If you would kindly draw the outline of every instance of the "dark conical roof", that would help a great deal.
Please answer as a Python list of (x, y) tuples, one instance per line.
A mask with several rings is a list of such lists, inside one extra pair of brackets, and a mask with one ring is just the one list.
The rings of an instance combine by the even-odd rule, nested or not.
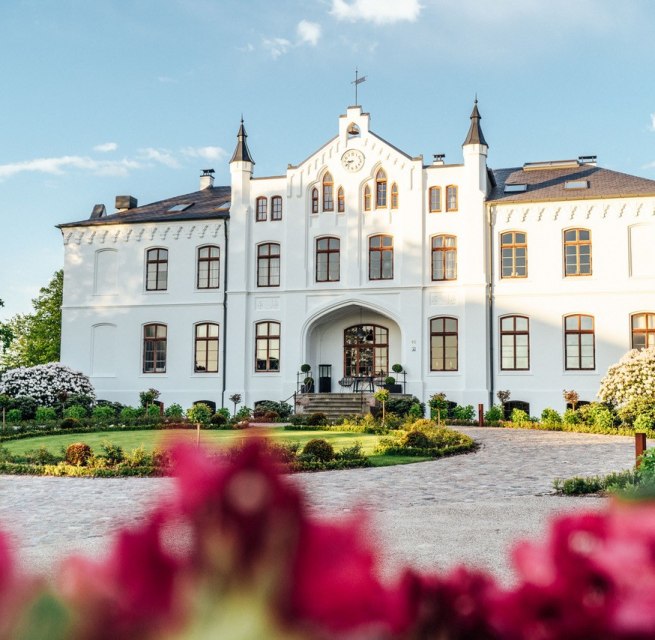
[(247, 135), (245, 130), (243, 118), (242, 118), (239, 130), (237, 136), (237, 144), (230, 162), (241, 161), (248, 162), (255, 164), (254, 160), (252, 158), (246, 141)]
[(474, 144), (488, 145), (484, 137), (480, 124), (481, 117), (477, 105), (477, 97), (474, 102), (473, 110), (470, 117), (471, 123), (468, 133), (463, 145)]

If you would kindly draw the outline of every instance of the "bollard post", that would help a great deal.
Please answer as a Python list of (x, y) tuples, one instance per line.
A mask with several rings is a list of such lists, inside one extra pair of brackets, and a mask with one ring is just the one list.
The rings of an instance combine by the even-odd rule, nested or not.
[(646, 433), (635, 433), (635, 444), (636, 466), (637, 470), (641, 464), (640, 456), (645, 452), (647, 444), (646, 443)]
[(484, 427), (484, 406), (481, 402), (478, 405), (478, 422), (480, 427)]

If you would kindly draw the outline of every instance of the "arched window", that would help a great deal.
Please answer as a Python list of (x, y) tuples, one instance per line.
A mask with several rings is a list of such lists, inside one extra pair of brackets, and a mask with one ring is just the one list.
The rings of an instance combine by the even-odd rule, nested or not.
[(340, 238), (328, 237), (316, 239), (316, 282), (334, 282), (340, 280)]
[(256, 221), (266, 221), (267, 217), (267, 197), (258, 197), (256, 200)]
[(397, 183), (393, 182), (391, 189), (391, 209), (398, 209), (399, 204), (399, 200)]
[(516, 278), (527, 277), (527, 235), (525, 232), (513, 231), (501, 233), (501, 278)]
[(368, 376), (386, 376), (388, 372), (388, 359), (389, 333), (387, 328), (372, 324), (361, 324), (344, 329), (344, 373), (345, 377)]
[(591, 370), (595, 369), (595, 344), (594, 317), (589, 315), (576, 314), (565, 317), (565, 366), (566, 370)]
[(264, 243), (257, 246), (257, 287), (275, 287), (280, 285), (280, 245), (277, 243)]
[(430, 322), (430, 371), (458, 371), (458, 319), (447, 316), (434, 318)]
[(197, 260), (197, 289), (212, 289), (219, 288), (220, 254), (219, 247), (215, 246), (198, 247)]
[(429, 208), (430, 212), (441, 212), (441, 188), (436, 186), (429, 188)]
[(337, 209), (339, 213), (343, 213), (345, 210), (345, 200), (343, 187), (339, 187), (338, 190), (337, 195), (338, 209)]
[(446, 212), (454, 211), (458, 211), (458, 187), (454, 185), (450, 185), (446, 187)]
[(440, 235), (432, 237), (432, 281), (456, 280), (457, 276), (457, 255), (456, 236), (448, 235)]
[(322, 181), (323, 187), (323, 211), (334, 211), (333, 186), (333, 179), (330, 173), (328, 171), (324, 176)]
[(650, 347), (655, 347), (655, 313), (639, 313), (631, 315), (631, 343), (633, 349), (638, 349)]
[(378, 280), (393, 279), (393, 237), (389, 235), (376, 235), (369, 238), (369, 280)]
[(168, 262), (168, 249), (154, 248), (146, 251), (146, 291), (163, 291), (167, 290)]
[(256, 339), (255, 350), (255, 372), (277, 372), (280, 368), (280, 323), (276, 322), (265, 321), (256, 323), (255, 328)]
[(277, 221), (282, 220), (282, 196), (273, 196), (271, 200), (271, 221)]
[(313, 187), (312, 192), (311, 198), (312, 204), (312, 210), (311, 208), (312, 213), (318, 213), (319, 211), (319, 196), (318, 189)]
[(505, 316), (500, 319), (500, 344), (501, 370), (529, 370), (530, 366), (529, 341), (529, 319), (524, 316)]
[(589, 229), (570, 229), (564, 231), (564, 246), (565, 276), (586, 276), (592, 274), (591, 261), (591, 241)]
[(386, 208), (387, 204), (387, 179), (386, 174), (382, 168), (376, 173), (376, 208)]
[(364, 198), (364, 210), (366, 211), (370, 211), (371, 209), (371, 190), (368, 184), (367, 184), (364, 189), (363, 200)]
[(143, 373), (166, 373), (167, 334), (167, 326), (164, 324), (153, 323), (144, 325), (143, 332)]
[(214, 373), (218, 372), (219, 353), (219, 325), (214, 323), (200, 323), (195, 326), (194, 356), (194, 371), (197, 373)]

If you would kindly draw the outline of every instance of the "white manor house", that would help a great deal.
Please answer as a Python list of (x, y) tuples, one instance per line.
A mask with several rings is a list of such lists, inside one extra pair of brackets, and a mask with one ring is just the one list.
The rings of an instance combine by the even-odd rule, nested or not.
[[(463, 163), (449, 164), (439, 155), (429, 164), (400, 150), (370, 129), (370, 116), (356, 105), (339, 117), (337, 135), (281, 176), (256, 176), (242, 120), (230, 165), (231, 185), (215, 187), (212, 169), (202, 172), (200, 190), (139, 207), (132, 196), (117, 196), (115, 214), (96, 204), (90, 219), (60, 225), (65, 251), (61, 362), (89, 374), (99, 397), (135, 405), (140, 390), (158, 388), (163, 402), (188, 406), (200, 400), (231, 407), (228, 397), (237, 392), (251, 408), (258, 400), (287, 400), (298, 388), (300, 365), (310, 364), (317, 391), (336, 393), (369, 392), (389, 374), (406, 383), (403, 390), (424, 400), (437, 391), (460, 404), (491, 404), (498, 390), (510, 390), (512, 402), (527, 403), (534, 416), (547, 406), (564, 410), (563, 389), (576, 389), (582, 400), (593, 401), (605, 371), (629, 349), (655, 343), (655, 182), (598, 167), (595, 157), (528, 163), (508, 169), (490, 169), (476, 100), (463, 146)], [(401, 364), (406, 375), (392, 373), (393, 364)]]

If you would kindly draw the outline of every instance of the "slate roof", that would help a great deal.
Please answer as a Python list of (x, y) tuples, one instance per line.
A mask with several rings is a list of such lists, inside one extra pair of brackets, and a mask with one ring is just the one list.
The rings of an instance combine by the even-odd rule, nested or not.
[[(607, 169), (590, 164), (578, 164), (575, 166), (562, 168), (524, 169), (523, 167), (494, 170), (496, 184), (487, 201), (513, 202), (560, 201), (620, 197), (655, 196), (655, 181)], [(585, 189), (565, 189), (565, 183), (569, 181), (588, 181), (589, 187)], [(527, 190), (523, 192), (505, 193), (505, 185), (527, 184)]]
[(488, 146), (483, 134), (480, 124), (481, 116), (477, 106), (478, 102), (476, 97), (470, 118), (471, 122), (470, 127), (463, 145), (478, 144)]
[[(96, 226), (110, 224), (122, 224), (156, 222), (170, 222), (194, 220), (219, 219), (229, 217), (229, 208), (231, 200), (231, 188), (226, 186), (219, 186), (205, 189), (193, 193), (177, 196), (124, 211), (115, 213), (94, 219), (89, 219), (56, 225), (60, 228), (84, 226)], [(169, 211), (173, 206), (182, 204), (192, 205), (183, 211)]]

